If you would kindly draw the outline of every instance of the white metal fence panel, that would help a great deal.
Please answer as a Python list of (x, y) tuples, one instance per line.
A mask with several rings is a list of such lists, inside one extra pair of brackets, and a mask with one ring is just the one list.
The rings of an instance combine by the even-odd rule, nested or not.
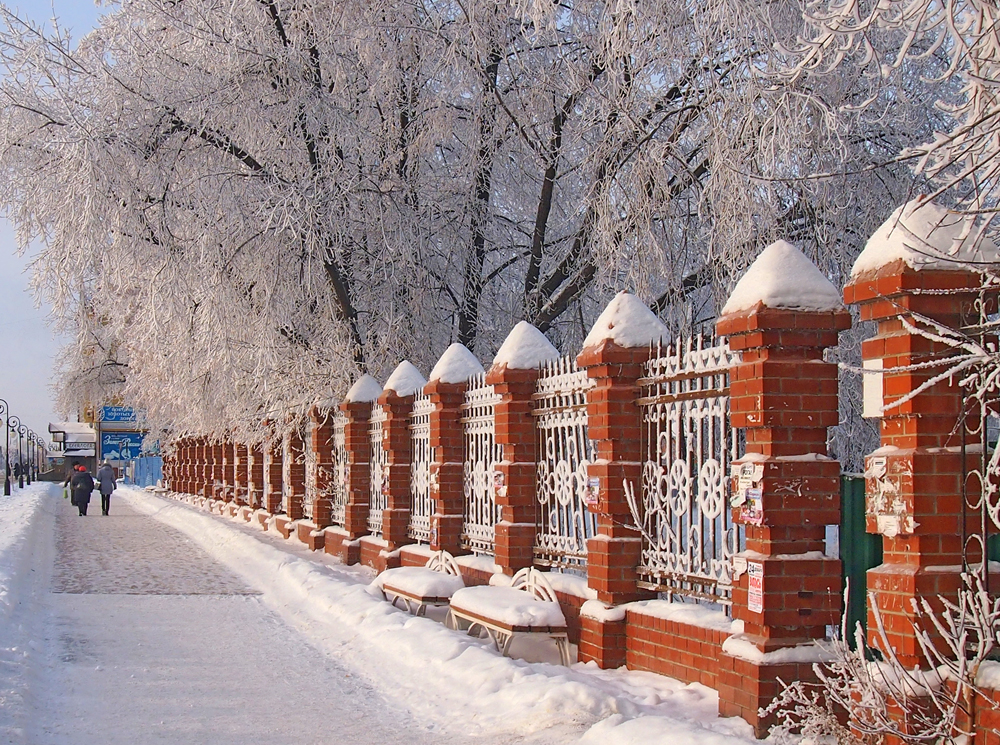
[(332, 472), (328, 487), (329, 491), (328, 496), (331, 501), (331, 520), (333, 525), (344, 528), (346, 520), (346, 509), (348, 498), (347, 486), (348, 456), (346, 445), (346, 431), (347, 418), (344, 413), (338, 411), (334, 416), (332, 424)]
[(435, 407), (428, 396), (418, 393), (415, 397), (410, 419), (411, 447), (411, 472), (410, 477), (411, 507), (408, 536), (419, 543), (429, 542), (431, 517), (433, 508), (430, 491), (430, 468), (434, 458), (434, 449), (430, 444), (430, 415)]
[(594, 384), (585, 371), (577, 368), (574, 357), (569, 356), (544, 364), (534, 394), (537, 440), (537, 462), (536, 495), (538, 506), (538, 522), (534, 549), (535, 563), (558, 567), (582, 567), (586, 565), (587, 549), (586, 540), (596, 534), (596, 517), (586, 508), (587, 465), (595, 459), (594, 444), (588, 437), (587, 418), (587, 392)]
[(495, 526), (499, 521), (499, 509), (495, 500), (495, 491), (493, 482), (495, 466), (502, 458), (501, 448), (495, 441), (495, 408), (500, 399), (493, 386), (485, 384), (485, 372), (471, 378), (462, 407), (465, 455), (463, 468), (465, 505), (462, 544), (464, 548), (479, 554), (494, 554)]
[(740, 533), (732, 523), (726, 492), (730, 463), (737, 455), (737, 440), (729, 425), (729, 368), (739, 360), (726, 341), (707, 339), (699, 335), (657, 349), (657, 355), (645, 365), (645, 377), (640, 381), (645, 461), (643, 466), (640, 504), (632, 496), (632, 509), (643, 538), (639, 586), (710, 602), (731, 604), (731, 556), (739, 549)]
[(305, 493), (303, 499), (303, 514), (305, 518), (310, 519), (314, 516), (314, 506), (318, 496), (317, 473), (317, 455), (311, 446), (313, 433), (316, 425), (311, 420), (306, 428), (305, 451)]
[(381, 537), (383, 530), (383, 511), (389, 506), (384, 486), (386, 477), (387, 455), (383, 445), (384, 433), (384, 424), (387, 419), (387, 413), (384, 407), (376, 403), (373, 407), (372, 414), (369, 421), (369, 431), (371, 455), (370, 460), (370, 487), (368, 528), (371, 534)]

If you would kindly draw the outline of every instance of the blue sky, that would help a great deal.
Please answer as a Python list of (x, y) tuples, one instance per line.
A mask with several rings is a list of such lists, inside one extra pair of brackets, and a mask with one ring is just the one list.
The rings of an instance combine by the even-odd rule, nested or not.
[[(59, 346), (47, 324), (47, 309), (36, 307), (34, 299), (27, 289), (29, 280), (26, 270), (29, 256), (16, 256), (17, 247), (12, 226), (5, 220), (0, 219), (0, 397), (9, 402), (12, 411), (31, 429), (48, 439), (47, 423), (59, 419), (53, 409), (49, 388), (54, 358)], [(97, 24), (99, 16), (108, 10), (86, 0), (38, 0), (34, 2), (20, 2), (9, 6), (20, 15), (48, 25), (53, 16), (59, 19), (60, 26), (71, 31), (74, 40), (84, 35)]]

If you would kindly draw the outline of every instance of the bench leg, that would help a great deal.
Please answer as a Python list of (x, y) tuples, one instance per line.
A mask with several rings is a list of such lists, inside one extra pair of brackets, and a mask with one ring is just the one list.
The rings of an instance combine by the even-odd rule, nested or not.
[(559, 653), (562, 665), (569, 667), (571, 663), (569, 645), (568, 639), (564, 637), (556, 637), (555, 639)]

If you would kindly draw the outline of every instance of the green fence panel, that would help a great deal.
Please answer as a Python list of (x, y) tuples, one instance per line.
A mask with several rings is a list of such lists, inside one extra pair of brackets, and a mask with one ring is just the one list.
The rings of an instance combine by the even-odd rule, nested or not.
[(867, 632), (867, 570), (882, 564), (882, 536), (865, 533), (865, 482), (863, 477), (843, 475), (841, 479), (841, 501), (840, 552), (844, 581), (849, 583), (849, 592), (847, 600), (847, 630), (851, 649), (855, 647), (854, 631), (858, 622)]

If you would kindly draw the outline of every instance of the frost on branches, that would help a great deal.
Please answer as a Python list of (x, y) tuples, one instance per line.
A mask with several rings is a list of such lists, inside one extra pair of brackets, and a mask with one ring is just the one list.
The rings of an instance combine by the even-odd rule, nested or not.
[[(870, 169), (898, 152), (901, 134), (932, 131), (920, 114), (926, 89), (919, 77), (900, 82), (892, 111), (847, 133), (828, 114), (860, 94), (842, 82), (774, 85), (775, 44), (801, 32), (801, 14), (794, 4), (729, 3), (473, 2), (214, 0), (191, 3), (133, 0), (112, 7), (97, 29), (75, 44), (63, 33), (48, 35), (5, 10), (0, 50), (7, 73), (0, 89), (0, 197), (24, 244), (41, 238), (34, 282), (76, 341), (66, 352), (62, 381), (70, 393), (106, 350), (127, 374), (106, 384), (171, 430), (255, 437), (261, 417), (281, 411), (301, 416), (315, 399), (339, 398), (363, 371), (383, 380), (402, 358), (426, 372), (449, 343), (463, 343), (485, 362), (517, 321), (528, 320), (564, 352), (576, 351), (593, 319), (618, 289), (632, 289), (675, 331), (711, 319), (718, 302), (762, 247), (780, 238), (797, 242), (838, 283), (857, 252), (858, 238), (884, 218), (885, 205), (900, 203), (909, 179), (903, 168)], [(812, 180), (802, 175), (837, 170), (836, 179)]]

